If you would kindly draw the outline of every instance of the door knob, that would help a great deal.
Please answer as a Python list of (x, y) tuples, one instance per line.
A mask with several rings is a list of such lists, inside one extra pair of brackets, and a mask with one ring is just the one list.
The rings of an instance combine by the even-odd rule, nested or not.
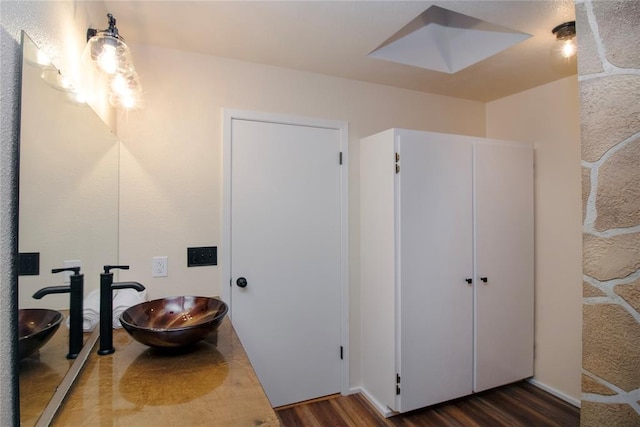
[(247, 280), (243, 277), (239, 277), (236, 282), (237, 286), (241, 288), (245, 288), (247, 285)]
[(480, 278), (482, 282), (486, 283), (488, 282), (488, 278), (486, 277), (482, 277)]
[(471, 278), (467, 278), (466, 280), (465, 278), (466, 283), (468, 284), (472, 284), (472, 280)]

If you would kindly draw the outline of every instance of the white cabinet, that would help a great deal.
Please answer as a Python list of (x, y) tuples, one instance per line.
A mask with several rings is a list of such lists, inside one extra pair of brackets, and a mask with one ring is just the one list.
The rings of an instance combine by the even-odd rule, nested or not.
[(529, 377), (533, 371), (533, 149), (528, 145), (454, 135), (397, 129), (391, 129), (361, 140), (361, 264), (363, 387), (366, 394), (381, 411), (405, 412)]

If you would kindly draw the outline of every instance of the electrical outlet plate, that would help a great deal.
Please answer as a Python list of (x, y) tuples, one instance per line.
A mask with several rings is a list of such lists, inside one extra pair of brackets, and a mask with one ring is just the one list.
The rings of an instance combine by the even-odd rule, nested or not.
[(152, 263), (152, 277), (168, 277), (168, 256), (159, 256), (153, 258)]

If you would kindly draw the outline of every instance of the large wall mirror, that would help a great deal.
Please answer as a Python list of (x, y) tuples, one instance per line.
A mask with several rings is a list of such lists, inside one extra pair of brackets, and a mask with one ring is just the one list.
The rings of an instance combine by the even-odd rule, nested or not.
[(63, 77), (50, 63), (43, 59), (37, 47), (29, 37), (23, 33), (23, 50), (20, 143), (18, 248), (20, 255), (18, 294), (20, 314), (31, 308), (58, 310), (65, 316), (52, 338), (33, 354), (20, 360), (17, 369), (19, 378), (21, 426), (35, 425), (74, 361), (66, 359), (69, 332), (66, 322), (69, 306), (69, 294), (51, 294), (37, 300), (31, 296), (38, 290), (47, 286), (64, 285), (68, 278), (62, 274), (51, 274), (52, 269), (80, 263), (84, 279), (84, 296), (98, 287), (102, 265), (118, 262), (118, 176), (119, 146), (117, 138), (87, 104), (79, 101), (75, 92), (67, 87)]

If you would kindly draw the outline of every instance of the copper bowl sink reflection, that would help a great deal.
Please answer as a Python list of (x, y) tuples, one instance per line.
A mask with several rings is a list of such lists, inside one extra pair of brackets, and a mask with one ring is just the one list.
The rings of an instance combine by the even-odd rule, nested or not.
[(182, 296), (178, 297), (171, 297), (144, 302), (131, 307), (124, 311), (120, 318), (123, 328), (136, 340), (148, 346), (158, 348), (178, 348), (188, 346), (201, 340), (211, 333), (215, 331), (228, 311), (228, 306), (221, 300), (214, 298), (191, 296)]
[(43, 309), (18, 309), (18, 316), (19, 339), (18, 346), (20, 359), (26, 358), (34, 353), (47, 343), (57, 330), (63, 319), (63, 314), (55, 310)]

